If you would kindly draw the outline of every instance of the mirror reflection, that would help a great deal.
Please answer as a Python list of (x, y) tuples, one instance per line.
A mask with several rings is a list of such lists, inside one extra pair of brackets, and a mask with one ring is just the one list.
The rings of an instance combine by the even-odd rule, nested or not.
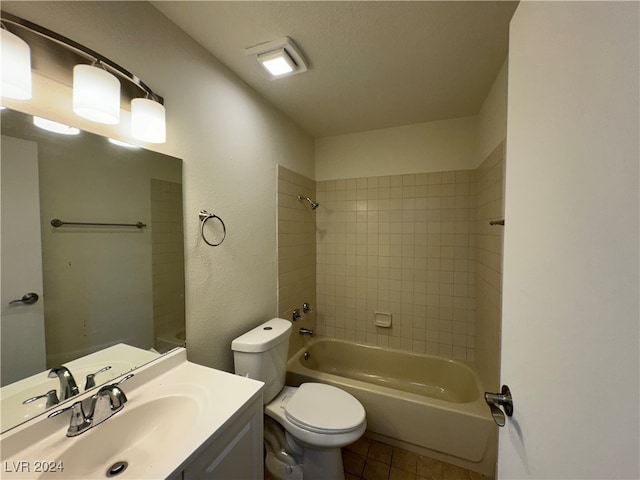
[(182, 160), (138, 148), (129, 148), (111, 143), (106, 138), (81, 131), (71, 135), (51, 132), (35, 126), (31, 115), (4, 109), (1, 114), (2, 143), (1, 188), (2, 303), (1, 335), (2, 431), (40, 413), (57, 401), (65, 401), (66, 376), (53, 368), (64, 367), (69, 370), (79, 391), (104, 383), (185, 343), (184, 320), (184, 262), (182, 207)]

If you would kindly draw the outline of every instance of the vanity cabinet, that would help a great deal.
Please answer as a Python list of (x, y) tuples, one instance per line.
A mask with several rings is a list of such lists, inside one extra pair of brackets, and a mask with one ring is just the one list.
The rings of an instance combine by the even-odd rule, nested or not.
[(263, 479), (263, 411), (262, 396), (260, 396), (234, 418), (230, 419), (226, 426), (222, 428), (203, 445), (203, 450), (197, 456), (182, 472), (182, 480), (216, 479), (220, 480)]

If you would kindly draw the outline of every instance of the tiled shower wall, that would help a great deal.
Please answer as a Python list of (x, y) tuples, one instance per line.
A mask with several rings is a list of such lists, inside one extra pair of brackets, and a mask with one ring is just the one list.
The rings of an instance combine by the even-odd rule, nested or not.
[[(316, 214), (318, 331), (322, 334), (369, 344), (468, 360), (475, 359), (475, 267), (471, 230), (475, 217), (475, 171), (465, 170), (433, 173), (360, 178), (317, 182), (316, 187), (319, 206)], [(392, 313), (392, 326), (388, 328), (376, 327), (373, 322), (375, 312)]]
[[(296, 332), (298, 326), (313, 328), (320, 334), (364, 343), (475, 361), (485, 384), (497, 388), (500, 346), (503, 226), (489, 226), (489, 220), (504, 218), (504, 144), (500, 144), (476, 170), (469, 170), (316, 182), (282, 167), (278, 169), (278, 215), (279, 315), (287, 318), (306, 301), (317, 302), (315, 312), (294, 325), (290, 354), (302, 347), (303, 340)], [(392, 313), (392, 328), (376, 327), (373, 322), (375, 312)], [(307, 193), (321, 204), (315, 213), (297, 199), (298, 193)]]
[(154, 337), (172, 336), (177, 332), (184, 329), (185, 322), (184, 299), (184, 262), (182, 198), (182, 184), (155, 179), (151, 179), (151, 207), (152, 241), (153, 298)]
[(293, 354), (303, 346), (304, 340), (297, 330), (301, 327), (315, 329), (316, 317), (316, 250), (315, 215), (318, 210), (312, 211), (308, 202), (302, 202), (297, 198), (301, 193), (315, 200), (315, 181), (278, 165), (277, 176), (278, 207), (277, 211), (278, 219), (277, 239), (278, 245), (278, 316), (291, 320), (293, 308), (302, 311), (303, 302), (310, 303), (314, 310), (296, 322), (290, 340), (289, 355)]

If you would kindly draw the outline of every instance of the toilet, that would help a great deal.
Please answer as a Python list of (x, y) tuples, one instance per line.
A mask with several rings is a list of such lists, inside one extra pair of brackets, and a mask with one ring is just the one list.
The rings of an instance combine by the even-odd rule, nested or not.
[(264, 382), (263, 400), (265, 405), (265, 414), (276, 422), (284, 429), (286, 442), (284, 456), (301, 459), (303, 479), (344, 480), (344, 475), (340, 448), (355, 442), (362, 436), (366, 428), (365, 410), (358, 400), (347, 392), (329, 385), (317, 383), (304, 383), (297, 387), (285, 386), (287, 355), (292, 325), (290, 321), (275, 317), (232, 341), (234, 356), (235, 373)]

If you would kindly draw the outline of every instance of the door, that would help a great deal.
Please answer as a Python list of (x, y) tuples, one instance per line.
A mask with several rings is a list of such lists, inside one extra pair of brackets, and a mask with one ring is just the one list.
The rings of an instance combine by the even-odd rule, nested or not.
[(514, 414), (500, 431), (498, 479), (590, 479), (639, 478), (639, 377), (639, 130), (639, 3), (633, 2), (521, 2), (512, 20), (510, 34), (502, 345), (501, 380), (510, 387), (514, 402)]
[[(0, 232), (1, 254), (1, 322), (0, 326), (1, 348), (1, 380), (3, 386), (46, 369), (42, 266), (37, 143), (1, 136), (1, 228)], [(10, 304), (13, 300), (21, 299), (27, 293), (37, 293), (39, 300), (31, 304), (19, 302)], [(31, 345), (27, 350), (23, 345)]]

